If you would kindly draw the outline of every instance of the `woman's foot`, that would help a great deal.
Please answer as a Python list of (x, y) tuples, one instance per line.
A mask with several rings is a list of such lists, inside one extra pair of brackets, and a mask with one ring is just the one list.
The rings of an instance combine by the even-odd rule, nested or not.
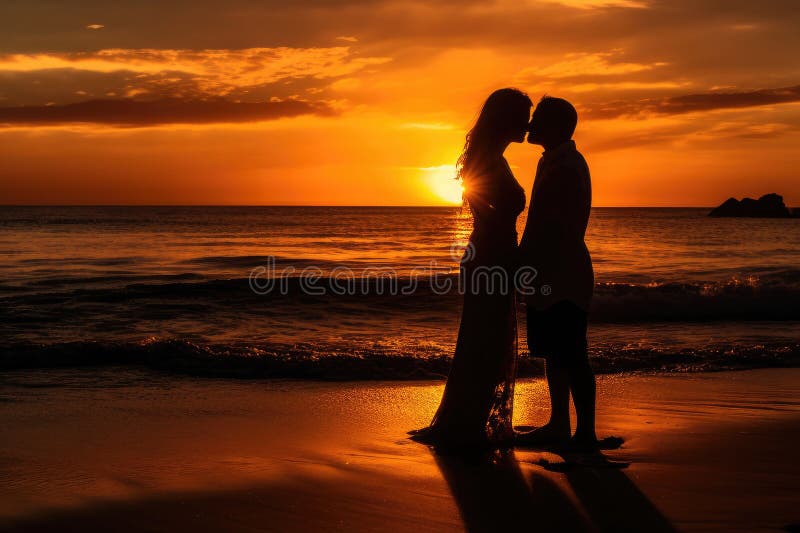
[(440, 426), (429, 426), (424, 428), (407, 432), (409, 439), (432, 447), (436, 453), (445, 455), (454, 454), (481, 454), (494, 449), (510, 448), (514, 443), (492, 442), (491, 444), (484, 433), (458, 434), (445, 431)]
[(545, 425), (528, 431), (515, 431), (515, 444), (518, 446), (538, 448), (559, 446), (568, 442), (570, 438), (570, 430), (569, 426), (558, 426), (555, 424), (549, 423)]
[(431, 444), (436, 440), (437, 436), (436, 426), (428, 426), (426, 427), (406, 432), (408, 433), (410, 439), (420, 443)]

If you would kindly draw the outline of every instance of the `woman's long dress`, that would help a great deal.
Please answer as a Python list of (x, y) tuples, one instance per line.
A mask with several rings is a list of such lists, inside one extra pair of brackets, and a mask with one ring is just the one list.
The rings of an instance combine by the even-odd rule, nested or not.
[(463, 309), (455, 352), (442, 400), (430, 426), (411, 433), (413, 439), (443, 447), (495, 446), (510, 442), (513, 437), (512, 418), (517, 349), (516, 301), (513, 276), (517, 245), (516, 219), (525, 207), (525, 193), (514, 177), (504, 158), (500, 158), (465, 183), (465, 194), (473, 215), (473, 231), (461, 262), (460, 285), (464, 291)]

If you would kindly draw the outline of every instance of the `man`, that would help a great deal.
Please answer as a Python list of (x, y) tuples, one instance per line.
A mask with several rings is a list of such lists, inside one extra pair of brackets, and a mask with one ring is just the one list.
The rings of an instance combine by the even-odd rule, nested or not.
[[(551, 404), (551, 415), (548, 424), (527, 432), (517, 433), (517, 442), (523, 445), (537, 446), (564, 445), (577, 449), (595, 449), (598, 445), (595, 430), (595, 379), (588, 359), (586, 331), (588, 311), (594, 284), (593, 267), (584, 240), (591, 204), (591, 184), (588, 166), (571, 139), (577, 124), (577, 111), (567, 100), (545, 96), (537, 105), (529, 126), (527, 142), (544, 146), (544, 151), (537, 168), (526, 225), (520, 244), (520, 266), (532, 266), (538, 271), (536, 294), (526, 297), (528, 343), (532, 357), (544, 357)], [(568, 405), (571, 391), (577, 415), (576, 431), (572, 440)]]

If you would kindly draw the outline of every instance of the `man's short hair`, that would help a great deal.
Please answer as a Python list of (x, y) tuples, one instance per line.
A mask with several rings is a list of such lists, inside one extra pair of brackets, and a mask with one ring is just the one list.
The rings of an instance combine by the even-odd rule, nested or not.
[(576, 128), (578, 119), (577, 112), (573, 105), (565, 99), (544, 95), (537, 106), (537, 110), (541, 110), (541, 118), (547, 122), (547, 128), (555, 134), (559, 136), (561, 141), (565, 141), (571, 139)]

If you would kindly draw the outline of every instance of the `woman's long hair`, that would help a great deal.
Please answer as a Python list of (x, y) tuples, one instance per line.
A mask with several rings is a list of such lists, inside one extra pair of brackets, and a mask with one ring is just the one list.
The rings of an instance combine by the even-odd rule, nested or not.
[(491, 148), (496, 145), (501, 138), (508, 134), (509, 126), (522, 110), (532, 108), (532, 102), (528, 95), (522, 91), (514, 88), (504, 88), (495, 91), (487, 98), (474, 125), (467, 134), (463, 150), (457, 162), (457, 176), (466, 186), (473, 172), (480, 173), (481, 168), (487, 163)]

